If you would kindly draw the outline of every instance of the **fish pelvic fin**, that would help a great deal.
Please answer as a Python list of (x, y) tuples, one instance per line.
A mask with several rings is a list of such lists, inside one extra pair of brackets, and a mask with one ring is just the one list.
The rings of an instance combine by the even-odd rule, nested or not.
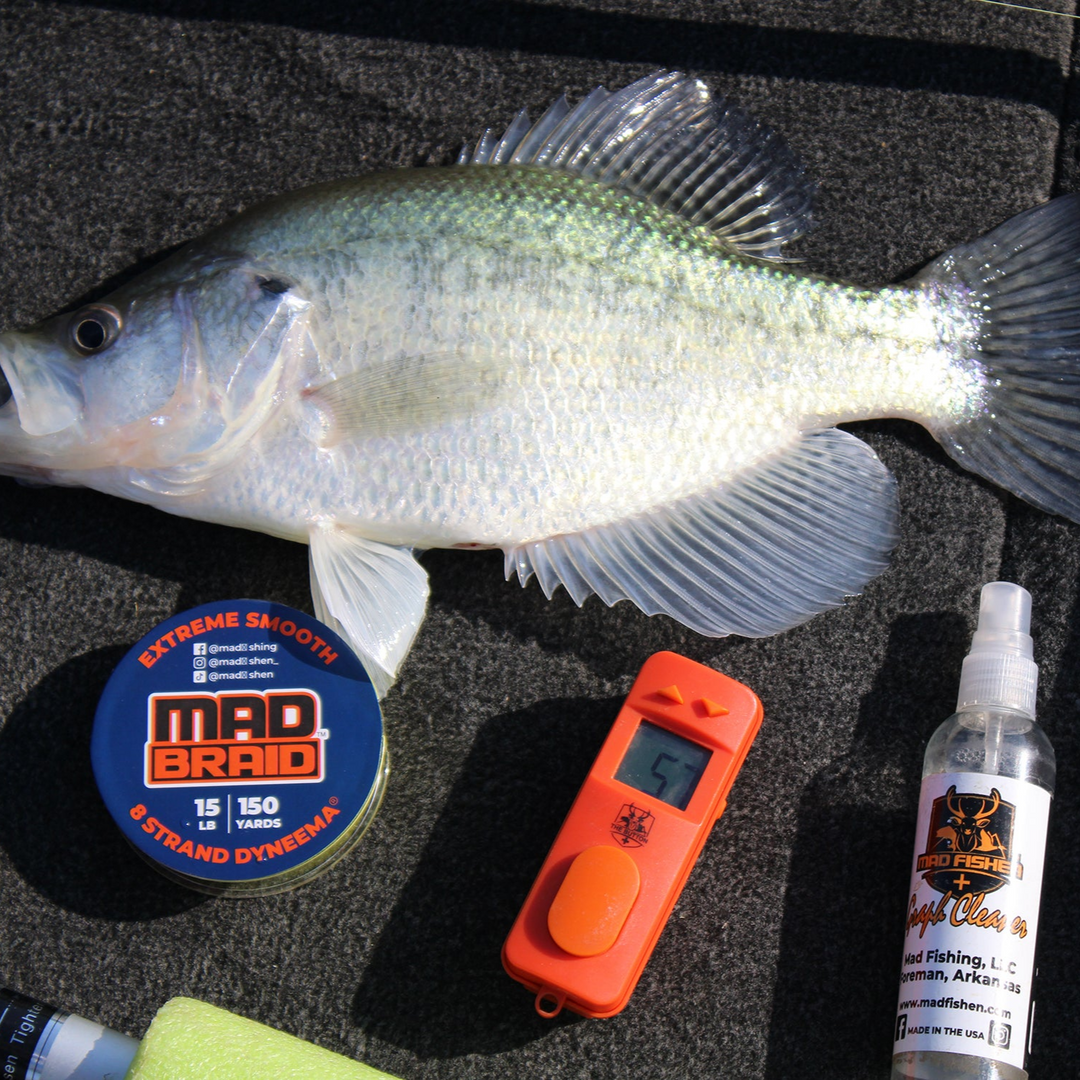
[(316, 616), (350, 643), (364, 666), (380, 700), (390, 688), (424, 618), (429, 591), (427, 575), (409, 550), (369, 540), (347, 527), (324, 522), (311, 530), (309, 537), (309, 560), (312, 594)]
[(735, 250), (755, 258), (781, 259), (783, 245), (803, 234), (809, 225), (813, 189), (795, 158), (780, 137), (737, 108), (712, 95), (704, 83), (678, 72), (657, 72), (613, 93), (599, 86), (572, 109), (564, 97), (554, 102), (534, 124), (523, 111), (499, 138), (489, 128), (471, 150), (465, 147), (457, 162), (463, 165), (529, 165), (564, 171), (631, 192), (712, 231)]
[(844, 431), (832, 429), (803, 434), (795, 444), (765, 459), (726, 485), (631, 519), (572, 534), (543, 539), (505, 550), (506, 577), (516, 574), (523, 585), (534, 573), (547, 596), (562, 584), (579, 605), (593, 593), (610, 605), (627, 598), (648, 614), (664, 613), (705, 636), (766, 637), (796, 625), (817, 613), (836, 606), (884, 570), (898, 535), (898, 504), (894, 479), (867, 445)]
[(983, 395), (968, 417), (957, 423), (930, 428), (956, 462), (1042, 509), (1080, 522), (1080, 195), (1066, 195), (1016, 216), (978, 240), (953, 249), (930, 264), (912, 284), (942, 290), (942, 294), (976, 314), (977, 338), (971, 346), (971, 359), (981, 373)]

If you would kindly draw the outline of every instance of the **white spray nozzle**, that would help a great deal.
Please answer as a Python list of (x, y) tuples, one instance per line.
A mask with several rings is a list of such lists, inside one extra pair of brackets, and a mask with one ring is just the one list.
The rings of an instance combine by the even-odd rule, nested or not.
[(963, 663), (958, 699), (957, 711), (978, 706), (996, 706), (1014, 709), (1034, 718), (1036, 701), (1038, 669), (1033, 660), (1032, 640), (1030, 636), (1031, 595), (1020, 586), (1005, 581), (985, 584), (981, 592), (978, 624), (969, 653)]

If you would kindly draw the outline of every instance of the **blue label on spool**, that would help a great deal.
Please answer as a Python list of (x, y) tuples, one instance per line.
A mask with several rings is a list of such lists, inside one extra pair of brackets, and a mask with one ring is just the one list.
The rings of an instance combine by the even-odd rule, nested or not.
[(92, 743), (93, 769), (104, 800), (123, 833), (144, 856), (175, 874), (225, 885), (275, 877), (317, 859), (358, 823), (382, 775), (383, 732), (377, 697), (360, 662), (341, 638), (311, 616), (281, 605), (245, 600), (212, 604), (188, 611), (161, 624), (130, 650), (107, 684), (96, 714)]

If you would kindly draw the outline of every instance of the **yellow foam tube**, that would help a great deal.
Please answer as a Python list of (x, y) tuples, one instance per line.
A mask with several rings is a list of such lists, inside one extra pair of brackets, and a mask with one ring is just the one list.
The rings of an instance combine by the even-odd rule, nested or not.
[(170, 1000), (159, 1009), (142, 1041), (124, 1080), (302, 1080), (396, 1080), (390, 1075), (264, 1025), (194, 999), (179, 997)]

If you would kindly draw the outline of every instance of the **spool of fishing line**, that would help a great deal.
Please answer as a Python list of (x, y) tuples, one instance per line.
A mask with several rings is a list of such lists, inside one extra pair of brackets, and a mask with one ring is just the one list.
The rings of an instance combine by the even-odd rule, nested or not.
[(237, 600), (212, 604), (182, 613), (159, 625), (131, 649), (107, 684), (96, 713), (92, 741), (92, 762), (97, 783), (110, 813), (139, 854), (168, 878), (208, 894), (243, 897), (282, 892), (312, 880), (349, 852), (362, 837), (381, 805), (389, 768), (380, 709), (369, 676), (347, 644), (325, 625), (300, 611), (263, 601)]

